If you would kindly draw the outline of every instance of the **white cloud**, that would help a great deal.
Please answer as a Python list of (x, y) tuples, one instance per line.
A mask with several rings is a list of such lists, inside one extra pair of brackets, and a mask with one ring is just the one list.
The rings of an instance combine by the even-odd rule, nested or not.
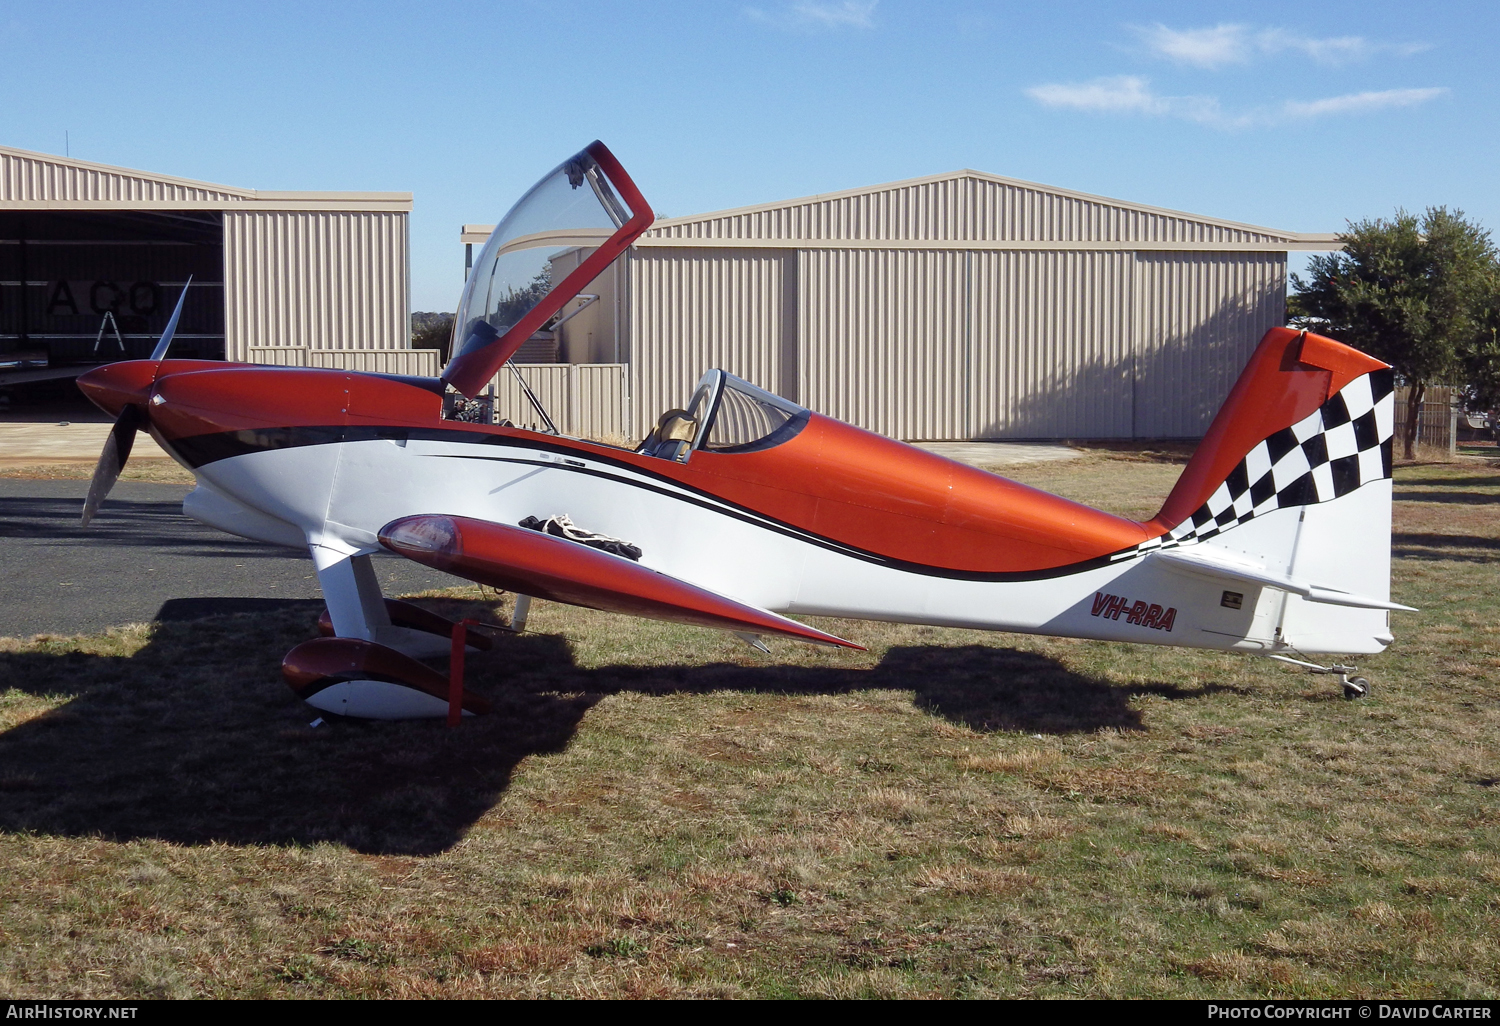
[(1223, 127), (1231, 120), (1224, 115), (1216, 98), (1205, 96), (1163, 96), (1152, 92), (1147, 79), (1136, 76), (1099, 78), (1087, 83), (1050, 84), (1027, 88), (1026, 94), (1044, 106), (1107, 113), (1123, 113), (1168, 116)]
[(1286, 101), (1277, 107), (1260, 107), (1237, 113), (1226, 112), (1217, 97), (1203, 95), (1165, 96), (1153, 92), (1148, 79), (1137, 76), (1116, 76), (1079, 83), (1042, 84), (1025, 90), (1026, 94), (1042, 106), (1110, 114), (1125, 114), (1176, 118), (1224, 130), (1232, 130), (1328, 116), (1363, 114), (1385, 109), (1416, 106), (1449, 92), (1442, 87), (1364, 92), (1309, 101)]
[(1310, 101), (1287, 101), (1281, 109), (1288, 118), (1308, 118), (1329, 115), (1352, 114), (1362, 114), (1390, 108), (1409, 107), (1424, 103), (1448, 92), (1446, 87), (1370, 91)]
[[(1318, 63), (1337, 65), (1364, 60), (1378, 53), (1399, 49), (1388, 44), (1377, 44), (1358, 36), (1348, 36), (1319, 39), (1300, 36), (1278, 29), (1261, 32), (1257, 37), (1257, 45), (1265, 54), (1274, 54), (1286, 51), (1300, 52)], [(1409, 52), (1416, 51), (1402, 47)]]
[(1174, 30), (1158, 24), (1150, 28), (1134, 29), (1152, 54), (1183, 64), (1212, 69), (1229, 64), (1247, 63), (1253, 50), (1246, 25), (1225, 24), (1205, 29)]
[(1367, 59), (1378, 54), (1405, 56), (1430, 48), (1430, 44), (1420, 43), (1391, 44), (1374, 42), (1358, 35), (1320, 38), (1302, 35), (1280, 28), (1256, 29), (1250, 25), (1226, 23), (1207, 28), (1176, 30), (1159, 23), (1153, 26), (1132, 28), (1151, 55), (1180, 64), (1212, 70), (1231, 65), (1249, 64), (1255, 59), (1290, 52), (1299, 53), (1321, 64), (1340, 65)]
[(771, 13), (755, 7), (745, 9), (745, 14), (755, 20), (783, 28), (813, 28), (836, 29), (851, 27), (868, 29), (874, 26), (873, 14), (880, 0), (842, 0), (838, 2), (816, 2), (812, 0), (799, 0)]
[(792, 10), (795, 15), (808, 21), (831, 27), (852, 26), (866, 28), (873, 27), (872, 17), (879, 0), (867, 0), (867, 2), (855, 2), (855, 0), (845, 0), (841, 3), (822, 3), (806, 2), (794, 4)]
[(1159, 100), (1150, 93), (1145, 79), (1135, 76), (1120, 76), (1112, 78), (1103, 78), (1081, 84), (1048, 84), (1027, 89), (1026, 94), (1046, 106), (1101, 111), (1132, 111), (1157, 114)]

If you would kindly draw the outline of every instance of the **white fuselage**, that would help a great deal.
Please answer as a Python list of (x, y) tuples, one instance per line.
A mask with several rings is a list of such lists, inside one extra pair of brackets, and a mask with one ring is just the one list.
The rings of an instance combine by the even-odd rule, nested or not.
[[(692, 489), (566, 448), (415, 440), (346, 441), (254, 452), (211, 462), (194, 470), (200, 485), (185, 501), (185, 512), (221, 530), (278, 544), (311, 550), (321, 569), (329, 560), (381, 551), (377, 532), (401, 517), (439, 513), (504, 523), (567, 514), (579, 527), (629, 541), (642, 549), (641, 565), (735, 599), (773, 611), (1227, 650), (1361, 653), (1381, 651), (1389, 641), (1385, 611), (1321, 605), (1272, 587), (1239, 586), (1232, 601), (1222, 581), (1185, 572), (1145, 553), (1126, 553), (1102, 565), (1023, 580), (977, 580), (894, 567)], [(1389, 555), (1376, 567), (1345, 528), (1349, 522), (1389, 522), (1391, 483), (1387, 479), (1313, 507), (1279, 509), (1198, 544), (1282, 572), (1338, 580), (1345, 591), (1387, 595)]]

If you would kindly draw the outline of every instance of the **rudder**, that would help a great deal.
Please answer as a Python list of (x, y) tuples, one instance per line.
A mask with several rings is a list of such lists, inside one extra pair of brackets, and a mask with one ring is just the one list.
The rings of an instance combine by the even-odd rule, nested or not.
[(1155, 537), (1142, 548), (1160, 549), (1174, 564), (1212, 574), (1211, 564), (1254, 567), (1285, 580), (1260, 601), (1256, 621), (1268, 647), (1313, 652), (1374, 652), (1388, 644), (1393, 380), (1391, 367), (1341, 343), (1313, 334), (1278, 327), (1264, 337), (1157, 517), (1148, 523)]

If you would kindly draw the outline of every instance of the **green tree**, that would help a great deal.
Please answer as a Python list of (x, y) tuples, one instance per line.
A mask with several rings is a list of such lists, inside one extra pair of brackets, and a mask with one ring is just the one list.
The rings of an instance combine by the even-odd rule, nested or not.
[(1475, 317), (1474, 331), (1460, 354), (1464, 372), (1466, 405), (1473, 410), (1500, 410), (1500, 265), (1490, 275)]
[(455, 315), (451, 313), (423, 312), (412, 312), (411, 319), (412, 325), (411, 348), (435, 349), (440, 351), (439, 361), (446, 363), (453, 329)]
[(1409, 387), (1403, 449), (1406, 459), (1413, 455), (1420, 410), (1427, 386), (1459, 370), (1464, 356), (1476, 340), (1488, 285), (1497, 263), (1489, 232), (1459, 212), (1436, 206), (1419, 217), (1400, 209), (1391, 220), (1377, 219), (1352, 223), (1337, 239), (1345, 245), (1344, 251), (1310, 259), (1308, 280), (1293, 274), (1295, 323), (1334, 336), (1391, 364)]

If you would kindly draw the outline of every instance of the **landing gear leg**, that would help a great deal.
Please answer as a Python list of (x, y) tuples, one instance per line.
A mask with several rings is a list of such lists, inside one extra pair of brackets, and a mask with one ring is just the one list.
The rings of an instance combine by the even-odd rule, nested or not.
[[(439, 658), (449, 653), (452, 622), (404, 603), (385, 599), (369, 554), (349, 556), (320, 545), (311, 545), (310, 549), (326, 604), (325, 621), (320, 620), (320, 628), (326, 635), (371, 641), (415, 658)], [(488, 640), (476, 632), (470, 632), (468, 644), (475, 649), (488, 649)]]
[(1337, 676), (1341, 685), (1345, 699), (1352, 700), (1365, 697), (1369, 694), (1371, 686), (1370, 681), (1362, 676), (1353, 676), (1357, 671), (1357, 667), (1338, 664), (1324, 666), (1276, 654), (1269, 654), (1268, 658), (1305, 668), (1311, 673)]
[(390, 630), (391, 622), (369, 554), (351, 556), (313, 544), (310, 548), (334, 631), (340, 637), (377, 641)]

